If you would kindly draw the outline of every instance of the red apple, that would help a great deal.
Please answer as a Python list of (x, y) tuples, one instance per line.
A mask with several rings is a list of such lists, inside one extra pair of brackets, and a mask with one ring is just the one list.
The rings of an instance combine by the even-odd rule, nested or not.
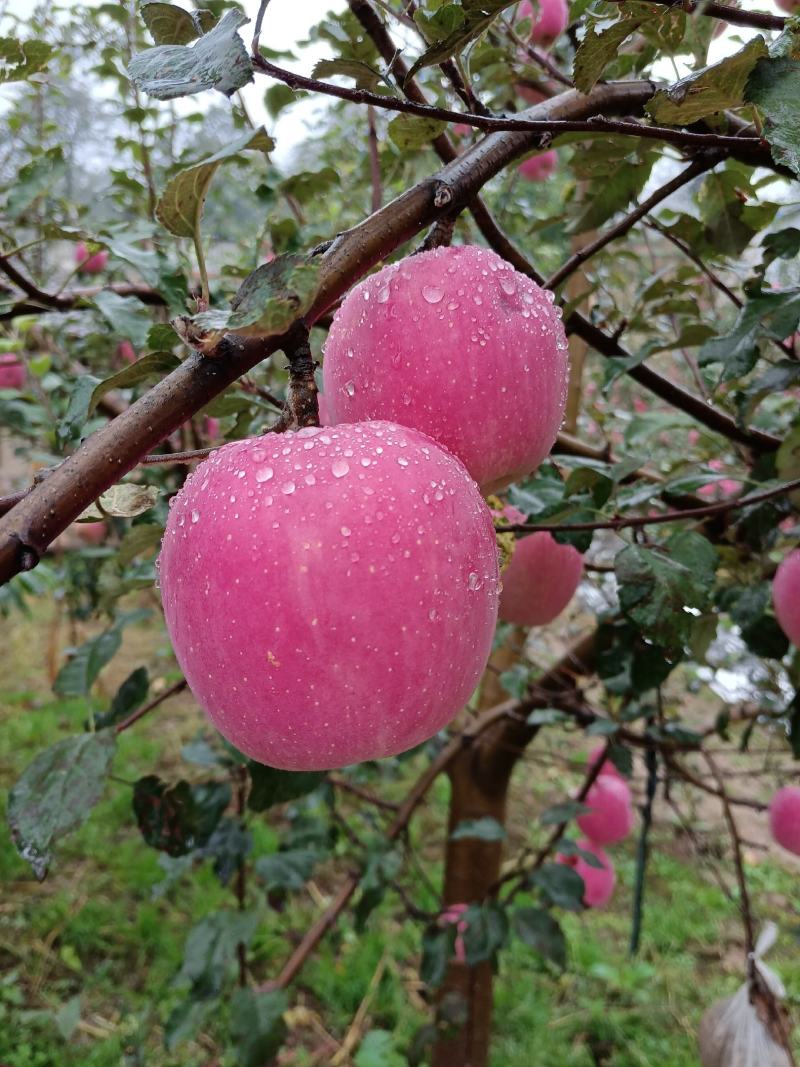
[[(502, 590), (499, 616), (502, 620), (525, 626), (543, 626), (553, 621), (566, 607), (574, 595), (583, 575), (583, 557), (574, 547), (557, 543), (550, 533), (542, 531), (521, 538), (517, 541), (511, 561), (502, 576)], [(515, 509), (505, 509), (506, 517), (512, 522), (525, 521), (525, 516), (517, 517)]]
[(484, 491), (491, 492), (534, 470), (553, 446), (564, 412), (568, 371), (568, 348), (559, 308), (554, 307), (553, 294), (519, 273), (493, 252), (474, 246), (439, 247), (388, 266), (351, 289), (335, 316), (326, 342), (323, 379), (330, 418), (337, 423), (383, 418), (422, 430), (459, 457)]
[(600, 775), (592, 785), (584, 802), (591, 811), (578, 817), (576, 821), (582, 832), (594, 843), (602, 845), (615, 843), (625, 838), (633, 829), (634, 817), (630, 789), (625, 781), (609, 775)]
[[(697, 491), (697, 495), (707, 500), (722, 500), (735, 495), (741, 491), (743, 482), (733, 479), (721, 479), (702, 486)], [(723, 462), (718, 459), (710, 459), (707, 467), (716, 472), (721, 472), (724, 468)]]
[(568, 6), (566, 0), (537, 0), (537, 15), (534, 19), (534, 12), (530, 0), (522, 0), (518, 8), (517, 19), (531, 19), (531, 26), (530, 41), (548, 47), (564, 32), (569, 22)]
[(131, 364), (137, 361), (137, 355), (130, 340), (122, 340), (117, 346), (116, 353), (118, 360)]
[(776, 4), (779, 9), (790, 15), (796, 14), (800, 7), (800, 0), (776, 0)]
[(246, 754), (268, 765), (291, 770), (327, 769), (400, 753), (433, 736), (464, 706), (481, 675), (491, 647), (497, 611), (499, 576), (492, 516), (462, 464), (422, 434), (384, 421), (307, 429), (235, 442), (221, 447), (194, 471), (172, 503), (161, 552), (160, 582), (167, 625), (177, 657), (196, 698), (223, 735)]
[(96, 545), (104, 542), (107, 535), (107, 528), (105, 522), (101, 521), (96, 522), (76, 523), (75, 527), (78, 537), (86, 543)]
[(536, 182), (545, 180), (555, 172), (558, 162), (558, 156), (556, 150), (552, 149), (530, 157), (522, 162), (518, 168), (519, 175), (527, 181)]
[(795, 646), (800, 647), (800, 549), (795, 549), (788, 554), (779, 565), (773, 580), (772, 594), (775, 614), (780, 625), (786, 635)]
[(573, 867), (583, 880), (585, 889), (582, 903), (587, 907), (601, 907), (608, 903), (614, 891), (616, 880), (614, 865), (607, 853), (595, 843), (587, 839), (582, 839), (577, 842), (578, 847), (594, 856), (602, 863), (602, 867), (595, 867), (586, 862), (581, 856), (565, 856), (559, 853), (556, 858), (557, 862)]
[(205, 435), (212, 440), (218, 439), (220, 435), (220, 423), (218, 418), (206, 416), (204, 422)]
[(85, 242), (80, 242), (76, 247), (74, 257), (81, 273), (87, 273), (92, 274), (102, 272), (106, 266), (109, 256), (108, 250), (100, 250), (95, 253), (90, 253)]
[(473, 127), (464, 123), (457, 123), (452, 126), (452, 133), (456, 136), (463, 138), (469, 136), (473, 132)]
[(0, 354), (0, 389), (19, 390), (23, 388), (26, 378), (26, 367), (15, 352)]
[(771, 833), (774, 840), (785, 849), (800, 856), (800, 786), (784, 786), (776, 791), (770, 804), (769, 811), (769, 821)]

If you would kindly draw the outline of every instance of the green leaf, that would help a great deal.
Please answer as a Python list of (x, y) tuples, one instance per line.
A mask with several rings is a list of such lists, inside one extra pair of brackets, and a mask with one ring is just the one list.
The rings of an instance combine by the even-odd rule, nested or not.
[(248, 945), (258, 926), (259, 918), (258, 913), (217, 911), (199, 921), (189, 933), (184, 950), (184, 960), (178, 977), (190, 983), (193, 998), (206, 998), (216, 996), (220, 993), (231, 965), (235, 958), (238, 944)]
[(393, 1034), (386, 1030), (372, 1029), (365, 1034), (354, 1060), (355, 1067), (406, 1067), (407, 1061), (396, 1049)]
[(198, 1000), (188, 999), (178, 1004), (171, 1012), (166, 1023), (164, 1040), (167, 1051), (172, 1052), (177, 1045), (194, 1037), (209, 1015), (219, 1007), (213, 999)]
[(246, 278), (232, 302), (232, 308), (227, 327), (231, 332), (262, 336), (273, 336), (283, 332), (311, 308), (318, 289), (320, 266), (319, 257), (308, 258), (300, 254), (285, 254), (262, 266)]
[(77, 994), (64, 1003), (54, 1015), (54, 1021), (63, 1040), (68, 1042), (72, 1037), (80, 1021), (81, 1011), (81, 995)]
[(100, 384), (100, 380), (89, 374), (79, 376), (74, 383), (66, 413), (57, 428), (57, 436), (61, 444), (69, 442), (78, 436), (87, 419), (92, 396), (96, 387)]
[(506, 832), (502, 825), (495, 819), (489, 815), (476, 819), (461, 820), (450, 835), (450, 839), (454, 841), (469, 839), (476, 839), (491, 842), (505, 840)]
[(180, 364), (180, 360), (169, 352), (159, 351), (149, 353), (98, 384), (92, 392), (89, 403), (89, 414), (93, 412), (100, 400), (109, 392), (116, 389), (128, 388), (134, 385), (152, 378), (160, 379), (173, 370)]
[(557, 825), (568, 822), (576, 818), (580, 815), (587, 813), (590, 809), (584, 804), (577, 801), (566, 801), (550, 806), (540, 813), (540, 822), (544, 825)]
[(95, 714), (94, 719), (94, 728), (103, 729), (115, 726), (126, 718), (147, 699), (149, 688), (149, 679), (147, 667), (138, 667), (122, 683), (114, 696), (109, 711)]
[(171, 178), (159, 200), (155, 211), (156, 217), (168, 231), (177, 236), (194, 237), (199, 227), (204, 205), (212, 179), (221, 164), (239, 157), (242, 152), (250, 150), (268, 153), (274, 148), (274, 142), (263, 128), (247, 131), (240, 137), (211, 156), (180, 171)]
[(341, 58), (337, 59), (323, 59), (318, 61), (313, 68), (312, 77), (319, 80), (326, 80), (334, 76), (341, 76), (350, 78), (354, 80), (357, 88), (373, 92), (377, 91), (383, 80), (382, 75), (369, 64), (361, 60)]
[(230, 9), (223, 14), (217, 25), (192, 45), (162, 45), (134, 55), (128, 65), (128, 75), (138, 88), (157, 99), (166, 100), (214, 89), (229, 97), (253, 79), (251, 60), (237, 30), (249, 20), (239, 10)]
[(325, 779), (324, 772), (290, 772), (271, 768), (250, 760), (248, 766), (252, 783), (248, 797), (248, 807), (254, 811), (264, 811), (276, 805), (300, 798), (316, 789)]
[(230, 1028), (236, 1054), (236, 1067), (261, 1067), (272, 1061), (286, 1038), (288, 1030), (282, 1016), (288, 1006), (287, 994), (281, 990), (263, 992), (239, 987), (232, 995), (230, 1003)]
[(274, 119), (286, 108), (298, 100), (303, 98), (306, 94), (293, 91), (289, 86), (282, 83), (276, 82), (264, 93), (264, 100), (265, 106), (270, 117)]
[(8, 820), (13, 841), (20, 854), (31, 866), (39, 882), (45, 877), (51, 858), (51, 847), (53, 843), (82, 824), (102, 794), (115, 751), (116, 739), (112, 731), (100, 731), (66, 738), (40, 753), (10, 791), (8, 802)]
[(527, 945), (563, 970), (566, 966), (567, 952), (566, 940), (559, 924), (547, 911), (533, 907), (516, 908), (513, 913), (512, 922), (515, 933)]
[(432, 925), (425, 929), (423, 936), (420, 969), (420, 977), (423, 982), (432, 989), (438, 988), (444, 979), (449, 961), (452, 956), (456, 934), (456, 929), (453, 924), (443, 928)]
[(745, 90), (745, 100), (757, 106), (764, 119), (763, 130), (766, 138), (770, 145), (775, 162), (789, 167), (800, 177), (800, 125), (797, 114), (797, 102), (800, 95), (800, 61), (791, 58), (761, 59), (751, 74)]
[(573, 71), (575, 86), (584, 94), (589, 93), (599, 79), (610, 62), (617, 57), (621, 44), (639, 28), (647, 20), (645, 16), (623, 18), (609, 26), (598, 30), (595, 24), (590, 25), (576, 52)]
[(27, 79), (46, 67), (56, 50), (52, 45), (40, 40), (21, 41), (11, 37), (0, 37), (0, 84)]
[(62, 148), (58, 146), (45, 152), (20, 168), (13, 183), (9, 187), (5, 205), (5, 212), (15, 219), (22, 215), (35, 201), (52, 190), (67, 172)]
[(491, 959), (503, 945), (508, 933), (508, 920), (505, 910), (498, 904), (473, 905), (463, 914), (466, 928), (463, 934), (467, 966), (472, 966), (485, 960)]
[(574, 155), (572, 165), (586, 190), (581, 199), (581, 212), (569, 226), (570, 233), (581, 233), (597, 228), (618, 212), (628, 207), (641, 193), (648, 179), (657, 155), (652, 145), (629, 138), (594, 138), (590, 141), (581, 141), (579, 150)]
[(322, 198), (334, 188), (340, 184), (340, 175), (334, 167), (327, 166), (317, 171), (303, 171), (291, 176), (280, 183), (277, 190), (282, 194), (292, 196), (302, 203), (317, 201)]
[(648, 550), (636, 545), (628, 546), (617, 555), (615, 562), (621, 608), (631, 621), (640, 627), (644, 636), (668, 648), (679, 647), (689, 640), (695, 618), (686, 608), (704, 611), (710, 604), (717, 561), (716, 552), (709, 541), (695, 532), (676, 534), (662, 549)]
[(117, 562), (124, 567), (141, 553), (159, 546), (163, 533), (163, 527), (154, 523), (142, 523), (131, 527), (125, 535), (117, 552)]
[(174, 4), (158, 2), (145, 2), (140, 5), (140, 14), (156, 45), (186, 45), (201, 35), (201, 30), (195, 23), (191, 14)]
[(129, 340), (138, 351), (146, 345), (148, 332), (152, 324), (151, 315), (146, 306), (136, 297), (130, 296), (126, 297), (107, 289), (93, 297), (92, 301), (118, 337)]
[(147, 844), (174, 857), (184, 855), (207, 842), (220, 820), (231, 799), (231, 789), (228, 782), (212, 782), (190, 785), (183, 780), (171, 786), (154, 775), (149, 775), (138, 780), (134, 786), (133, 807), (140, 830)]
[(472, 41), (486, 31), (497, 16), (503, 9), (511, 6), (513, 0), (472, 0), (462, 5), (464, 20), (454, 19), (454, 30), (444, 38), (433, 43), (412, 66), (407, 77), (412, 78), (420, 69), (438, 64), (460, 52)]
[(446, 129), (447, 123), (442, 120), (425, 118), (407, 114), (400, 114), (390, 121), (388, 128), (389, 136), (394, 144), (402, 151), (414, 150), (429, 144)]
[(670, 125), (688, 125), (717, 112), (742, 105), (748, 79), (757, 62), (767, 55), (767, 48), (763, 37), (758, 36), (749, 41), (741, 50), (719, 62), (696, 71), (665, 89), (659, 90), (646, 105), (646, 111), (656, 123)]
[(582, 878), (573, 868), (565, 864), (555, 863), (547, 863), (531, 874), (529, 880), (531, 884), (539, 888), (547, 899), (553, 904), (568, 910), (577, 911), (582, 909), (585, 886)]
[(316, 851), (309, 849), (296, 849), (259, 857), (256, 863), (256, 873), (265, 884), (268, 890), (281, 889), (292, 891), (302, 889), (309, 879), (319, 856)]
[(109, 663), (120, 648), (123, 628), (130, 622), (143, 617), (139, 612), (122, 615), (112, 626), (100, 634), (90, 639), (80, 646), (61, 669), (53, 685), (54, 692), (61, 697), (85, 697), (102, 669)]

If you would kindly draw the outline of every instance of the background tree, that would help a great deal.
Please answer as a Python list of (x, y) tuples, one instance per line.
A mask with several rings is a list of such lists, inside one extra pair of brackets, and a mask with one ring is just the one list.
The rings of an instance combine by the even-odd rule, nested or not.
[[(744, 825), (765, 842), (770, 793), (791, 781), (800, 744), (791, 585), (775, 618), (770, 587), (777, 565), (797, 545), (800, 228), (796, 225), (798, 47), (793, 19), (716, 4), (574, 3), (548, 43), (532, 14), (503, 1), (406, 4), (351, 0), (311, 31), (329, 54), (312, 69), (270, 47), (270, 8), (263, 0), (249, 26), (235, 5), (209, 0), (195, 11), (164, 3), (43, 6), (25, 19), (5, 12), (1, 42), (8, 135), (1, 150), (0, 420), (8, 491), (0, 502), (0, 593), (10, 662), (28, 610), (40, 627), (48, 600), (59, 605), (47, 636), (55, 718), (8, 797), (8, 824), (19, 855), (3, 865), (28, 894), (22, 860), (43, 880), (60, 840), (83, 824), (105, 791), (159, 854), (161, 898), (199, 890), (210, 902), (188, 934), (170, 1003), (121, 1014), (110, 1046), (83, 1012), (77, 979), (58, 990), (21, 1019), (32, 1034), (0, 1048), (12, 1067), (42, 1063), (48, 1009), (63, 1035), (97, 1039), (91, 1062), (284, 1062), (488, 1064), (495, 973), (521, 950), (553, 984), (580, 942), (581, 910), (608, 896), (617, 840), (629, 827), (625, 782), (631, 775), (639, 809), (631, 871), (630, 952), (646, 940), (655, 820), (668, 816), (702, 857), (696, 803), (710, 804), (727, 837), (721, 885), (742, 922), (737, 954), (748, 994), (740, 1008), (778, 1063), (795, 1062), (781, 998), (753, 958), (761, 920), (778, 917), (785, 935), (793, 908), (750, 890)], [(547, 462), (492, 501), (504, 550), (544, 533), (584, 557), (580, 609), (533, 630), (512, 616), (498, 625), (493, 656), (477, 693), (446, 731), (407, 755), (330, 772), (279, 772), (247, 759), (204, 724), (162, 639), (154, 562), (173, 495), (211, 446), (318, 421), (309, 354), (318, 359), (331, 316), (351, 286), (384, 261), (447, 243), (484, 245), (556, 296), (572, 346), (569, 417)], [(324, 1003), (349, 1004), (344, 976), (331, 964), (311, 1002), (301, 976), (333, 936), (345, 957), (343, 927), (366, 939), (376, 929), (382, 949), (337, 1042), (324, 1029)], [(241, 90), (261, 82), (270, 119), (312, 95), (332, 101), (288, 169), (274, 166), (272, 136), (249, 115)], [(173, 707), (182, 761), (156, 767), (126, 745), (151, 722), (168, 731)], [(588, 1028), (574, 1063), (636, 1063), (633, 1038), (613, 1041)], [(393, 1002), (384, 1027), (367, 1024), (374, 1001), (397, 999), (405, 981), (413, 996), (413, 1026)], [(782, 792), (772, 820), (776, 840), (792, 845), (793, 793)], [(544, 778), (533, 829), (511, 801), (529, 811), (528, 769), (539, 759)], [(138, 662), (109, 690), (118, 652), (144, 633)], [(448, 803), (443, 859), (425, 847)], [(420, 981), (401, 975), (391, 943), (396, 931), (399, 953), (418, 962)], [(97, 862), (114, 845), (95, 818)], [(43, 932), (46, 958), (59, 934), (58, 922)], [(636, 961), (623, 973), (636, 984), (649, 980)], [(528, 1031), (525, 1060), (541, 1039)]]

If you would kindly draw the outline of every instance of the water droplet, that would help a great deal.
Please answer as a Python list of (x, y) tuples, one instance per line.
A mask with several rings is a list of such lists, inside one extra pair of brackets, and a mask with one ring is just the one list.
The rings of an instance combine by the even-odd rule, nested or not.
[(281, 487), (281, 492), (285, 495), (290, 495), (295, 492), (296, 486), (293, 481), (289, 481)]
[(435, 621), (439, 618), (439, 614), (435, 608), (433, 608), (428, 612), (428, 617), (430, 621)]
[(268, 466), (260, 468), (256, 471), (255, 478), (256, 482), (263, 483), (269, 480), (273, 477), (274, 473), (273, 469)]
[(482, 583), (477, 573), (471, 572), (468, 577), (468, 587), (470, 591), (475, 591), (481, 589)]
[(513, 278), (510, 274), (503, 274), (500, 278), (500, 288), (508, 295), (514, 295), (516, 292), (516, 284)]
[(305, 476), (305, 483), (310, 486), (315, 484), (316, 480), (313, 474), (310, 473)]
[(377, 296), (377, 303), (384, 303), (388, 301), (390, 293), (388, 284), (378, 291)]
[(261, 449), (255, 449), (252, 454), (252, 458), (254, 462), (262, 462), (266, 457), (266, 453)]
[(334, 477), (339, 478), (346, 476), (350, 469), (348, 462), (343, 459), (337, 459), (332, 463), (331, 470)]
[(196, 510), (192, 510), (191, 515), (191, 520), (193, 524), (198, 522), (200, 518), (200, 513)]
[(351, 537), (351, 529), (346, 526), (341, 526), (341, 532), (342, 536), (347, 537)]
[(404, 457), (398, 457), (397, 461), (399, 465), (403, 467), (407, 467), (409, 463), (409, 461)]
[(422, 296), (427, 303), (434, 305), (439, 303), (443, 299), (444, 293), (443, 289), (435, 286), (424, 286), (422, 289)]
[(347, 394), (350, 397), (354, 396), (356, 389), (353, 379), (346, 382), (344, 387)]

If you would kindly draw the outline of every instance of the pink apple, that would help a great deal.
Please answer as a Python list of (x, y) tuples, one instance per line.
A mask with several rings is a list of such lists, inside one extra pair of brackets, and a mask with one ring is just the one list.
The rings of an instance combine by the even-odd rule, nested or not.
[[(503, 573), (499, 617), (504, 621), (526, 626), (543, 626), (553, 621), (566, 607), (574, 595), (583, 574), (583, 557), (573, 546), (559, 544), (549, 532), (541, 531), (518, 539), (510, 564)], [(525, 516), (518, 518), (506, 512), (510, 522), (525, 522)]]
[(466, 950), (463, 936), (467, 928), (467, 923), (461, 918), (469, 906), (465, 903), (457, 903), (449, 906), (440, 914), (438, 921), (439, 926), (455, 925), (457, 930), (454, 946), (455, 958), (457, 962), (462, 964), (466, 963)]
[[(625, 778), (611, 760), (606, 759), (603, 763), (598, 776), (610, 776), (626, 782)], [(593, 749), (588, 758), (588, 766), (593, 767), (601, 759), (605, 750), (605, 746), (601, 745)]]
[(601, 845), (611, 844), (626, 838), (633, 828), (634, 818), (630, 789), (625, 781), (609, 775), (601, 775), (591, 786), (584, 803), (591, 811), (576, 818), (577, 823), (582, 832), (592, 841)]
[(223, 735), (246, 754), (268, 765), (291, 770), (327, 769), (401, 753), (434, 735), (466, 703), (482, 673), (491, 647), (497, 611), (499, 575), (492, 517), (462, 464), (421, 433), (387, 422), (372, 422), (274, 434), (224, 445), (195, 470), (173, 501), (162, 545), (160, 582), (167, 625), (177, 657), (196, 698)]
[(776, 791), (770, 804), (769, 811), (769, 821), (772, 837), (777, 843), (790, 852), (800, 855), (800, 786), (784, 786)]
[(568, 6), (566, 0), (537, 0), (537, 15), (535, 19), (532, 4), (527, 0), (523, 0), (518, 9), (517, 19), (531, 19), (531, 26), (530, 41), (548, 47), (564, 32), (569, 22)]
[(555, 148), (530, 157), (522, 162), (518, 169), (519, 175), (526, 180), (534, 182), (544, 180), (553, 174), (557, 168), (558, 162), (558, 156)]
[(687, 437), (689, 445), (695, 446), (698, 442), (700, 438), (700, 434), (698, 430), (692, 429), (688, 431)]
[[(723, 500), (736, 494), (741, 491), (743, 482), (733, 479), (721, 479), (700, 487), (697, 491), (697, 495), (707, 500)], [(720, 472), (725, 468), (721, 459), (710, 459), (707, 466), (715, 472)]]
[(553, 445), (564, 413), (568, 368), (568, 348), (564, 329), (551, 292), (542, 289), (494, 253), (475, 246), (439, 247), (386, 267), (353, 288), (334, 317), (325, 349), (323, 379), (330, 417), (336, 423), (385, 418), (423, 431), (459, 457), (484, 491), (491, 492), (536, 469)]
[(96, 522), (76, 523), (75, 528), (79, 538), (88, 544), (100, 544), (105, 541), (108, 532), (105, 522), (101, 521)]
[(26, 378), (26, 367), (15, 352), (0, 354), (0, 389), (19, 390), (23, 388)]
[(137, 356), (132, 344), (129, 340), (122, 340), (117, 346), (116, 354), (118, 359), (129, 364), (136, 362)]
[(74, 258), (79, 267), (79, 272), (92, 274), (102, 272), (106, 266), (109, 256), (108, 250), (100, 250), (95, 253), (91, 253), (84, 242), (81, 242), (76, 246)]
[(220, 423), (218, 418), (206, 416), (204, 422), (204, 429), (207, 437), (212, 440), (218, 439), (220, 435)]
[(795, 646), (800, 647), (800, 549), (795, 549), (788, 554), (779, 565), (773, 580), (772, 594), (775, 614), (780, 625), (786, 635)]
[(608, 854), (595, 843), (586, 839), (581, 839), (576, 844), (584, 851), (592, 854), (604, 865), (600, 868), (589, 865), (581, 856), (565, 856), (560, 854), (556, 857), (557, 862), (571, 866), (583, 879), (585, 889), (583, 902), (586, 907), (601, 907), (608, 903), (614, 891), (616, 880), (614, 865)]
[(467, 137), (472, 133), (473, 127), (464, 123), (458, 123), (452, 126), (452, 133), (459, 137)]

